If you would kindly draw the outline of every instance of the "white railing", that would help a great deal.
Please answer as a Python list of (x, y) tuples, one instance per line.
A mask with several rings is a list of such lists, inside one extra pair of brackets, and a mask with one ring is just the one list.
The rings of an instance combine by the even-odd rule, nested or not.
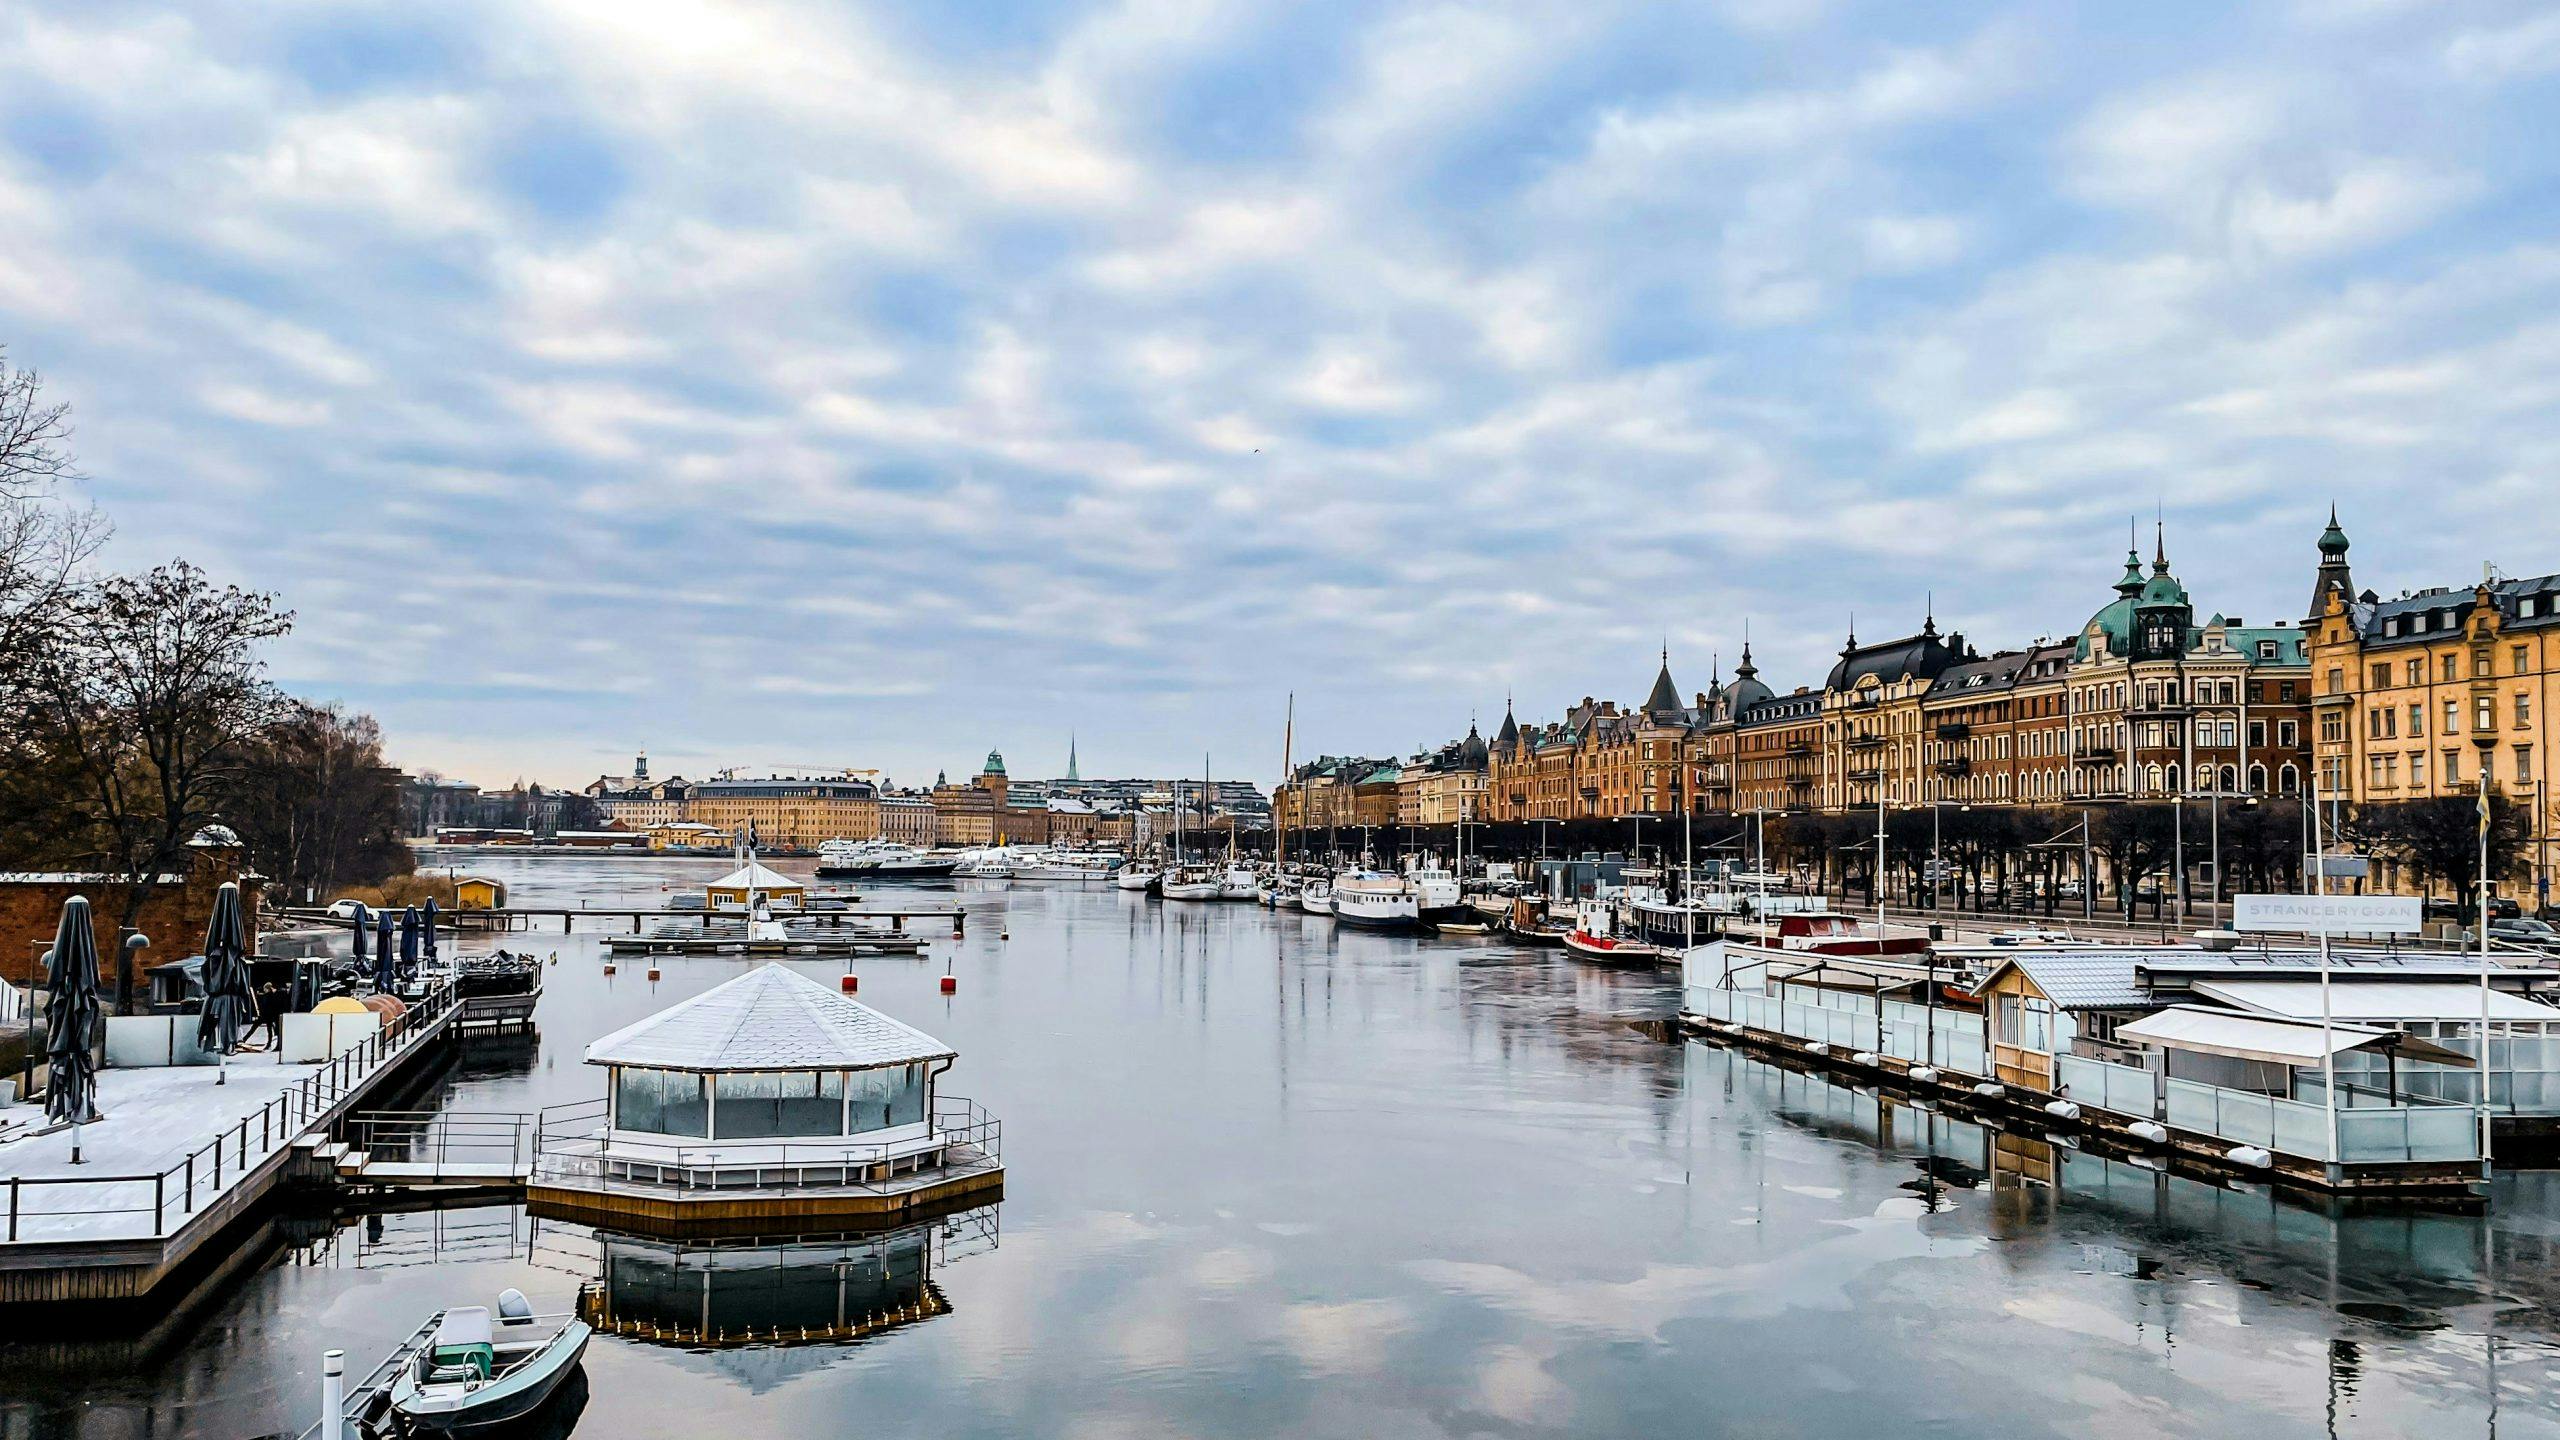
[(2157, 1079), (2150, 1071), (2083, 1056), (2064, 1054), (2056, 1056), (2056, 1078), (2072, 1102), (2133, 1118), (2150, 1119), (2158, 1117)]

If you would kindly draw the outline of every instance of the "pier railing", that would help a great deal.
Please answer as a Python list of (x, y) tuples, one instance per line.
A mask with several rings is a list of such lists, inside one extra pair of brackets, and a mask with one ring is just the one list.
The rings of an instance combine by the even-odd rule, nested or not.
[(158, 1239), (181, 1230), (201, 1207), (220, 1197), (226, 1187), (322, 1120), (382, 1064), (404, 1053), (414, 1037), (433, 1027), (457, 1004), (454, 985), (447, 981), (371, 1035), (330, 1060), (162, 1170), (141, 1174), (10, 1176), (6, 1185), (5, 1244), (88, 1240)]
[(898, 1177), (926, 1170), (974, 1170), (992, 1168), (1000, 1161), (1000, 1123), (975, 1102), (962, 1097), (934, 1096), (929, 1136), (874, 1142), (784, 1139), (655, 1141), (605, 1132), (606, 1111), (602, 1099), (544, 1109), (537, 1122), (532, 1169), (533, 1178), (583, 1186), (628, 1187), (684, 1196), (778, 1188), (841, 1188), (887, 1194), (898, 1188)]

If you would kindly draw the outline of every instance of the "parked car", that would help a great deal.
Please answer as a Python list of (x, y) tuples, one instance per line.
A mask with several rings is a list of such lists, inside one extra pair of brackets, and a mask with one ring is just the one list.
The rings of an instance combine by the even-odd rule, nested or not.
[(352, 920), (365, 912), (365, 908), (360, 901), (349, 898), (342, 898), (333, 902), (327, 907), (326, 912), (331, 918), (338, 919)]
[[(2422, 917), (2428, 920), (2450, 920), (2468, 924), (2477, 920), (2478, 914), (2477, 902), (2467, 906), (2452, 898), (2429, 897), (2422, 902)], [(2511, 898), (2493, 896), (2488, 904), (2492, 921), (2522, 918), (2521, 904)]]
[(2489, 935), (2493, 943), (2526, 947), (2560, 954), (2560, 929), (2541, 920), (2528, 918), (2493, 919), (2489, 926)]

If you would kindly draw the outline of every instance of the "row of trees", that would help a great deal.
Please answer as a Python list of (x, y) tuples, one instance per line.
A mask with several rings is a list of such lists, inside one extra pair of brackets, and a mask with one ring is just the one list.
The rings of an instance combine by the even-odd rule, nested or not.
[[(102, 572), (92, 564), (109, 532), (100, 516), (67, 500), (62, 486), (74, 477), (67, 407), (46, 401), (40, 378), (0, 357), (0, 867), (92, 871), (125, 878), (112, 913), (129, 930), (166, 877), (188, 869), (189, 842), (209, 826), (228, 826), (246, 845), (249, 864), (293, 892), (378, 880), (409, 868), (398, 825), (398, 789), (371, 718), (289, 697), (267, 677), (265, 649), (290, 631), (294, 616), (271, 595), (218, 583), (182, 559), (138, 573)], [(118, 1010), (131, 1011), (137, 987), (129, 953), (119, 947)]]

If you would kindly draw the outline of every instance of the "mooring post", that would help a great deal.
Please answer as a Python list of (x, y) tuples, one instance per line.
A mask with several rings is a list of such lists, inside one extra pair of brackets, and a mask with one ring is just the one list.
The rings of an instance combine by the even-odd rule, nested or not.
[(322, 1380), (321, 1413), (318, 1428), (318, 1440), (343, 1440), (343, 1419), (345, 1407), (344, 1350), (332, 1349), (324, 1352)]

